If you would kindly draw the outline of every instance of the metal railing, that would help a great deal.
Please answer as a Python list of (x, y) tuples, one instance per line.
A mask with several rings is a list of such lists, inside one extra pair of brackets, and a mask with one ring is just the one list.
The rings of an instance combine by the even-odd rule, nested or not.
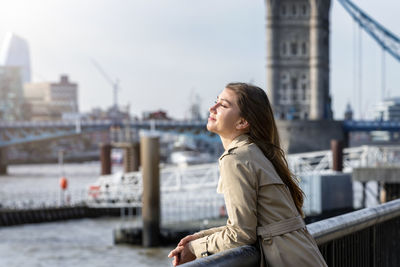
[(367, 208), (311, 224), (307, 226), (309, 232), (313, 235), (328, 266), (400, 266), (400, 199), (374, 207)]
[(39, 190), (33, 191), (25, 191), (16, 193), (0, 191), (0, 209), (17, 210), (24, 210), (46, 208), (68, 207), (79, 206), (84, 205), (87, 199), (87, 191), (82, 189), (80, 190), (67, 190), (64, 192), (60, 190), (48, 191)]
[[(400, 199), (374, 207), (364, 209), (307, 225), (308, 230), (315, 239), (326, 262), (330, 267), (339, 266), (400, 266)], [(247, 245), (242, 247), (229, 250), (184, 264), (185, 267), (213, 266), (225, 267), (248, 266), (258, 266), (260, 255), (257, 247)]]
[[(219, 176), (219, 167), (215, 162), (210, 164), (202, 164), (183, 167), (166, 167), (160, 169), (160, 190), (162, 195), (167, 195), (172, 196), (172, 194), (182, 195), (183, 194), (196, 196), (194, 192), (207, 191), (207, 197), (215, 198), (216, 192)], [(104, 175), (100, 177), (89, 192), (89, 197), (86, 202), (90, 206), (120, 206), (127, 205), (141, 207), (142, 183), (142, 177), (141, 172), (132, 172), (130, 173), (116, 173), (112, 175)]]
[[(400, 166), (400, 146), (361, 146), (359, 147), (347, 148), (343, 150), (343, 162), (344, 172), (351, 172), (353, 168), (360, 167), (391, 166)], [(288, 161), (289, 167), (292, 171), (294, 173), (299, 176), (306, 174), (318, 173), (322, 173), (332, 169), (332, 153), (329, 149), (324, 151), (320, 151), (304, 153), (292, 154), (288, 155)]]
[[(75, 201), (85, 201), (89, 206), (104, 207), (111, 207), (128, 206), (141, 207), (141, 202), (142, 184), (140, 171), (130, 173), (101, 176), (93, 188), (86, 193), (72, 198)], [(219, 174), (218, 163), (211, 163), (209, 164), (193, 165), (185, 167), (166, 167), (160, 169), (160, 174), (161, 190), (162, 194), (182, 194), (182, 192), (189, 195), (195, 196), (194, 192), (207, 191), (207, 198), (213, 198), (216, 194), (215, 190), (218, 184)], [(317, 180), (312, 178), (310, 175), (326, 173), (331, 166), (331, 151), (316, 152), (288, 155), (288, 161), (291, 169), (301, 180), (301, 185), (305, 191), (309, 192), (304, 206), (306, 213), (315, 210), (314, 205), (312, 201), (315, 197), (311, 189), (318, 187)], [(344, 163), (345, 171), (351, 171), (353, 167), (372, 166), (398, 166), (400, 161), (400, 146), (380, 147), (363, 146), (363, 147), (344, 149)], [(11, 196), (5, 191), (1, 202), (3, 206), (9, 206), (10, 200), (19, 200), (16, 202), (27, 202), (22, 205), (27, 206), (43, 205), (43, 199), (42, 195), (48, 198), (47, 202), (55, 203), (59, 197), (55, 193), (53, 197), (49, 197), (50, 192), (47, 193), (43, 192), (36, 197), (31, 194), (25, 194), (15, 197)], [(355, 192), (356, 199), (360, 198), (359, 194)]]

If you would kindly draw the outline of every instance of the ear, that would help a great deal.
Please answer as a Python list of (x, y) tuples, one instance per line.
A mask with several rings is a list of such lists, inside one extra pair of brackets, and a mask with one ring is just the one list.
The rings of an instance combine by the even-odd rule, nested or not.
[(244, 118), (240, 118), (236, 125), (236, 129), (239, 130), (244, 130), (250, 126), (250, 125)]

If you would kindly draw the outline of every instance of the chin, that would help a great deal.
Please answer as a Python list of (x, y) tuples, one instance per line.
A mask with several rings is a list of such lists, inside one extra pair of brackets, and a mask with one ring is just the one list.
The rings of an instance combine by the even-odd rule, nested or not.
[(210, 126), (210, 122), (209, 124), (208, 122), (206, 127), (209, 132), (216, 133), (213, 126), (211, 124)]

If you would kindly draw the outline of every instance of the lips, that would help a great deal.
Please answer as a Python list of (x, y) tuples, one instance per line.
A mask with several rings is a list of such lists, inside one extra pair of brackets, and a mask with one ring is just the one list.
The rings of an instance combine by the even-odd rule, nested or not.
[(216, 119), (212, 117), (209, 117), (208, 120), (215, 121)]

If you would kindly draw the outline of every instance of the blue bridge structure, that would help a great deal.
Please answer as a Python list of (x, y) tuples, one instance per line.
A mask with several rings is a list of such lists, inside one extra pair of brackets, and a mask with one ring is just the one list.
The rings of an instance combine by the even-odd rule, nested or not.
[[(204, 139), (215, 140), (216, 136), (209, 133), (206, 129), (206, 121), (179, 121), (171, 120), (167, 121), (157, 120), (135, 121), (124, 121), (120, 123), (116, 123), (111, 120), (93, 120), (91, 121), (83, 120), (81, 121), (43, 121), (37, 122), (27, 121), (5, 122), (0, 122), (0, 147), (4, 147), (26, 143), (67, 137), (99, 131), (105, 131), (115, 129), (129, 128), (133, 130), (156, 130), (160, 132), (164, 132), (189, 135), (195, 137)], [(400, 132), (400, 121), (364, 121), (346, 120), (342, 122), (342, 129), (345, 134), (352, 132), (366, 132), (377, 131)]]
[(126, 121), (116, 122), (112, 120), (91, 120), (73, 121), (69, 120), (67, 121), (39, 121), (35, 122), (31, 121), (0, 122), (0, 147), (4, 147), (26, 143), (53, 139), (64, 138), (93, 132), (124, 129), (129, 128), (133, 130), (156, 130), (160, 132), (167, 132), (177, 134), (182, 134), (189, 135), (204, 139), (215, 139), (216, 136), (206, 131), (206, 121), (169, 121), (157, 120), (135, 121)]

